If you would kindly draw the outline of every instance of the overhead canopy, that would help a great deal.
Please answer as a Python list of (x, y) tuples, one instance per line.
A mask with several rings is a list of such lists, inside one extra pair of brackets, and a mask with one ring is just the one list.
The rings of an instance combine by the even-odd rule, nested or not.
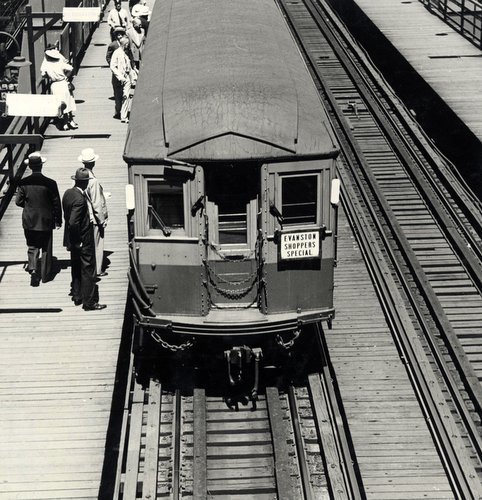
[(156, 2), (150, 25), (147, 45), (135, 95), (124, 157), (129, 162), (156, 162), (165, 157), (188, 160), (232, 160), (301, 155), (329, 155), (336, 147), (327, 118), (313, 83), (283, 18), (273, 0), (164, 0)]

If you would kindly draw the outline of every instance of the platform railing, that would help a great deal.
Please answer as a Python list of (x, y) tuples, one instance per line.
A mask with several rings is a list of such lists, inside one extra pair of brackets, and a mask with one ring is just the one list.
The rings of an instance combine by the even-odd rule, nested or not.
[[(8, 144), (4, 141), (0, 141), (0, 221), (3, 216), (14, 194), (16, 186), (26, 170), (24, 160), (29, 153), (39, 146), (38, 142), (22, 141), (18, 143)], [(98, 23), (79, 23), (71, 28), (67, 24), (57, 31), (57, 36), (63, 40), (63, 45), (68, 52), (74, 66), (74, 71), (76, 70), (92, 34)], [(3, 135), (13, 137), (43, 133), (50, 122), (50, 118), (38, 118), (38, 128), (31, 117), (14, 117)], [(68, 0), (68, 6), (100, 6), (102, 13), (108, 2), (101, 0)], [(38, 73), (35, 84), (37, 93), (46, 93), (47, 89), (44, 82)], [(21, 31), (25, 23), (25, 19), (19, 27)], [(27, 2), (18, 1), (22, 5)]]
[(445, 23), (461, 34), (470, 41), (478, 48), (482, 50), (482, 2), (475, 0), (419, 0), (429, 11), (444, 20)]

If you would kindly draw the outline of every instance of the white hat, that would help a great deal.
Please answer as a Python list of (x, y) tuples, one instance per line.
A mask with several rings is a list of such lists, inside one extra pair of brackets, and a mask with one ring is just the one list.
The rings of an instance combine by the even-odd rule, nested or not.
[(139, 5), (138, 14), (140, 16), (148, 16), (150, 13), (149, 7), (146, 5)]
[(56, 49), (48, 49), (45, 51), (45, 55), (53, 59), (57, 59), (59, 60), (63, 57), (61, 53)]
[(91, 163), (96, 161), (99, 159), (99, 155), (95, 154), (95, 153), (93, 148), (86, 148), (81, 151), (81, 155), (78, 157), (78, 161), (84, 163)]
[(34, 166), (39, 166), (46, 162), (46, 158), (41, 156), (40, 152), (36, 151), (36, 152), (31, 153), (28, 157), (24, 162), (27, 165)]

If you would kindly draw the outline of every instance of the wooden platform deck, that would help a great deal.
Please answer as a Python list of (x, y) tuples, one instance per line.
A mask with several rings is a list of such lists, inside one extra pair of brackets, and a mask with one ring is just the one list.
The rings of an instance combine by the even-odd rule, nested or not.
[(395, 2), (391, 0), (352, 0), (378, 28), (390, 42), (402, 55), (419, 75), (424, 79), (482, 143), (482, 61), (481, 51), (437, 17), (429, 13), (419, 1), (409, 1)]
[(339, 211), (339, 229), (338, 266), (335, 271), (334, 299), (336, 311), (333, 329), (325, 332), (331, 358), (341, 392), (356, 456), (367, 498), (374, 499), (434, 499), (455, 498), (452, 491), (425, 418), (380, 306), (373, 284), (366, 269), (358, 246), (349, 227), (343, 210)]
[(0, 442), (0, 499), (48, 499), (97, 498), (102, 472), (105, 445), (126, 301), (128, 263), (125, 200), (127, 169), (122, 159), (122, 154), (127, 125), (113, 119), (114, 103), (112, 99), (111, 73), (104, 59), (110, 32), (104, 19), (94, 34), (75, 81), (76, 89), (78, 131), (61, 132), (52, 126), (48, 128), (42, 154), (48, 158), (43, 172), (58, 182), (61, 195), (72, 185), (71, 176), (80, 165), (77, 158), (83, 148), (92, 147), (101, 156), (94, 171), (107, 192), (112, 194), (108, 199), (109, 223), (106, 232), (105, 250), (108, 254), (108, 274), (99, 284), (101, 303), (108, 304), (104, 311), (86, 312), (71, 303), (69, 255), (62, 246), (63, 229), (54, 233), (54, 251), (57, 273), (53, 281), (34, 288), (30, 287), (29, 275), (25, 272), (26, 248), (21, 222), (21, 210), (12, 202), (0, 224)]

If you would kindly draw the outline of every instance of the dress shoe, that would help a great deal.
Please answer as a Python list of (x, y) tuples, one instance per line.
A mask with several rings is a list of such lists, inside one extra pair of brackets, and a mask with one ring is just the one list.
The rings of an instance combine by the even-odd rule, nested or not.
[(68, 125), (72, 129), (78, 129), (78, 125), (75, 121), (71, 120)]
[(112, 116), (114, 117), (112, 118), (116, 119), (120, 119), (120, 115), (118, 114), (116, 114)]
[(40, 283), (40, 278), (36, 272), (33, 272), (31, 273), (30, 286), (34, 287), (38, 287)]
[(99, 277), (103, 277), (108, 275), (109, 274), (105, 271), (102, 272), (96, 275)]
[(73, 301), (75, 306), (78, 306), (82, 304), (82, 299), (76, 299), (72, 298), (72, 302)]
[(101, 310), (107, 307), (105, 304), (101, 304), (97, 303), (90, 306), (83, 305), (83, 309), (86, 311), (90, 311)]

